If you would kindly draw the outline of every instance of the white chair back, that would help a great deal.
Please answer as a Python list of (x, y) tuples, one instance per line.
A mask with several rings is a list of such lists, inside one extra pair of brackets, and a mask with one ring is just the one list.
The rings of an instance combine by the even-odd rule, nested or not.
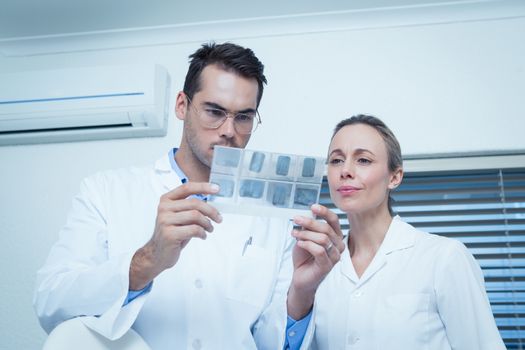
[(43, 350), (67, 350), (65, 349), (83, 350), (152, 350), (150, 348), (137, 332), (131, 329), (120, 339), (112, 341), (95, 332), (84, 325), (80, 318), (75, 318), (66, 321), (57, 326), (49, 335), (44, 344)]

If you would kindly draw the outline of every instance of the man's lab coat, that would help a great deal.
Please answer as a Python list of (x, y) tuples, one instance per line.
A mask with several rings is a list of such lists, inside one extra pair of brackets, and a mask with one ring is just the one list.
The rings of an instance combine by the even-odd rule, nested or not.
[[(54, 245), (44, 266), (38, 273), (34, 302), (37, 314), (44, 329), (48, 332), (63, 320), (82, 315), (86, 325), (109, 338), (119, 338), (132, 326), (153, 349), (282, 349), (286, 322), (286, 296), (292, 273), (291, 250), (293, 243), (290, 233), (292, 224), (287, 220), (223, 214), (223, 223), (216, 224), (206, 240), (193, 238), (182, 251), (179, 259), (174, 267), (161, 273), (154, 281), (150, 292), (139, 297), (123, 307), (128, 291), (130, 261), (135, 251), (152, 237), (160, 196), (180, 185), (182, 181), (171, 168), (169, 160), (166, 156), (157, 161), (153, 169), (132, 168), (100, 173), (84, 180), (79, 193), (75, 198), (65, 226), (61, 231), (59, 241)], [(251, 244), (246, 244), (251, 236)]]

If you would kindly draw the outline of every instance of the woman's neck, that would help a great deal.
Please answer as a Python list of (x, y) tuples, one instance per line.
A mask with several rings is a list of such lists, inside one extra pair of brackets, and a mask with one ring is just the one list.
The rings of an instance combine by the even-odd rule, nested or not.
[(348, 244), (351, 257), (364, 255), (373, 257), (383, 242), (389, 227), (392, 221), (392, 217), (387, 209), (372, 213), (347, 214), (351, 230)]

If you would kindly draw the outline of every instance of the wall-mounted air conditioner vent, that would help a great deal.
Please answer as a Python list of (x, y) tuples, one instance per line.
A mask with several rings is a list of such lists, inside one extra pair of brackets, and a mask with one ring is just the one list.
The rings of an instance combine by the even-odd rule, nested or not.
[(92, 140), (97, 139), (154, 136), (166, 136), (169, 108), (169, 94), (170, 80), (167, 71), (159, 65), (141, 66), (96, 67), (15, 73), (0, 75), (0, 145)]

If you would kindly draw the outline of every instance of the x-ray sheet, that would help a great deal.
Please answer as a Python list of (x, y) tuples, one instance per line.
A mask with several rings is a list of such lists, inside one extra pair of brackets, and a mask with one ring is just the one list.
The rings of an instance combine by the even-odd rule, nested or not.
[(291, 218), (296, 215), (311, 216), (310, 206), (318, 202), (320, 193), (322, 180), (325, 170), (325, 158), (276, 153), (216, 146), (214, 150), (214, 154), (209, 182), (220, 185), (220, 192), (209, 199), (210, 203), (215, 206), (222, 212), (234, 213), (257, 216), (273, 216)]

